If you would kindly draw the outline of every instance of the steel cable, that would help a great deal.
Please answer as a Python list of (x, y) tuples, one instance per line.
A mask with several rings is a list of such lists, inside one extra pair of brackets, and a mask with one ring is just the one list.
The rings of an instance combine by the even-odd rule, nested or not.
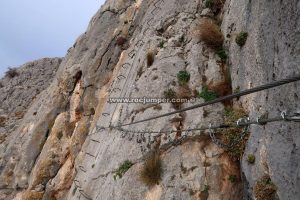
[(183, 112), (198, 108), (217, 103), (227, 100), (230, 100), (239, 97), (247, 95), (253, 93), (272, 88), (282, 85), (298, 81), (300, 80), (300, 75), (295, 75), (295, 76), (284, 79), (263, 85), (250, 89), (242, 91), (241, 92), (225, 96), (206, 102), (192, 106), (186, 108), (171, 112), (156, 116), (145, 119), (130, 123), (118, 125), (116, 126), (111, 126), (111, 128), (115, 128), (120, 127), (127, 126), (144, 122), (164, 117)]

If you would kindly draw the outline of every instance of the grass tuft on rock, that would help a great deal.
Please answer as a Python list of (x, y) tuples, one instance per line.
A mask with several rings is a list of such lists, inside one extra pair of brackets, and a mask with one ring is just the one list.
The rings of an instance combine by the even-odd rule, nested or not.
[(161, 40), (159, 44), (160, 49), (161, 48), (165, 48), (165, 45), (166, 41), (165, 40)]
[(159, 153), (157, 152), (153, 152), (146, 158), (142, 168), (140, 172), (140, 179), (145, 185), (149, 186), (153, 186), (159, 183), (161, 179), (162, 173), (162, 165)]
[(176, 92), (172, 89), (171, 88), (165, 91), (164, 92), (164, 96), (172, 105), (174, 109), (180, 109), (183, 102), (182, 102), (180, 98), (188, 99), (189, 98), (188, 96), (190, 91), (184, 87), (182, 86), (183, 87), (179, 87), (178, 91)]
[(203, 19), (200, 24), (199, 27), (199, 37), (201, 41), (202, 41), (208, 46), (212, 48), (218, 49), (218, 48), (222, 47), (224, 41), (224, 37), (220, 29), (220, 28), (213, 20), (209, 19)]
[(206, 0), (205, 3), (205, 7), (207, 8), (211, 8), (212, 9), (214, 5), (214, 0)]
[(115, 180), (118, 178), (116, 177), (122, 178), (123, 175), (132, 167), (133, 163), (131, 161), (127, 160), (123, 162), (116, 171), (114, 177), (113, 175), (114, 179)]
[(205, 88), (204, 86), (202, 90), (198, 95), (199, 97), (204, 99), (205, 101), (205, 102), (214, 100), (215, 99), (218, 97), (217, 93), (211, 90), (209, 90), (205, 85)]
[(246, 32), (242, 32), (244, 31), (240, 32), (237, 36), (235, 40), (238, 46), (239, 45), (240, 47), (244, 46), (248, 37), (248, 33)]
[(171, 89), (166, 89), (168, 90), (164, 91), (164, 97), (169, 100), (176, 99), (177, 98), (176, 93), (173, 89), (169, 88)]
[(253, 154), (249, 154), (247, 158), (247, 162), (250, 164), (254, 164), (255, 162), (255, 156)]
[(180, 71), (177, 73), (177, 78), (179, 83), (182, 85), (187, 84), (185, 83), (189, 82), (190, 78), (190, 75), (188, 71), (184, 70)]
[(231, 183), (233, 183), (237, 182), (237, 176), (235, 175), (230, 175), (229, 174), (228, 179)]
[(149, 67), (153, 64), (155, 56), (154, 51), (153, 50), (149, 50), (147, 53), (146, 58), (147, 62), (147, 66)]
[(116, 43), (119, 47), (120, 46), (124, 45), (127, 41), (128, 40), (124, 37), (126, 36), (120, 36), (116, 39)]
[(223, 7), (225, 3), (225, 0), (206, 0), (205, 3), (205, 8), (210, 8), (214, 13), (215, 14), (219, 13)]
[(204, 185), (204, 187), (203, 191), (209, 191), (210, 187), (209, 185)]
[(221, 48), (217, 50), (216, 53), (221, 59), (224, 63), (227, 59), (228, 57), (228, 56), (225, 50), (226, 49)]
[(267, 175), (265, 175), (259, 179), (256, 183), (254, 189), (254, 193), (256, 200), (275, 200), (276, 198), (276, 187), (273, 182), (272, 184), (271, 178)]
[[(241, 134), (243, 130), (242, 128), (235, 127), (233, 128), (229, 128), (223, 129), (221, 134), (222, 136), (222, 141), (226, 144), (230, 144), (240, 139)], [(246, 112), (242, 109), (236, 109), (228, 108), (225, 110), (224, 117), (224, 123), (227, 124), (236, 124), (236, 121), (239, 119), (247, 116)], [(236, 161), (240, 160), (244, 152), (245, 146), (248, 137), (248, 133), (241, 141), (226, 150), (229, 155), (232, 159)]]
[(6, 122), (7, 118), (3, 116), (0, 116), (0, 127), (4, 127)]
[(9, 78), (13, 78), (19, 75), (19, 73), (18, 73), (16, 68), (8, 68), (8, 71), (5, 72), (5, 75)]

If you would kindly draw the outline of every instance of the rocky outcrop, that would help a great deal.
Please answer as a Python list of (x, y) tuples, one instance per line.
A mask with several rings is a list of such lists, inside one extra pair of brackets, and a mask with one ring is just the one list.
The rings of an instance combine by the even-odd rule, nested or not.
[[(32, 103), (24, 108), (25, 115), (21, 123), (11, 133), (6, 145), (1, 147), (4, 153), (1, 158), (0, 199), (154, 199), (247, 199), (263, 197), (262, 191), (257, 197), (253, 188), (261, 188), (262, 182), (273, 186), (268, 188), (272, 193), (269, 197), (284, 199), (298, 199), (299, 177), (290, 174), (298, 169), (297, 132), (300, 128), (294, 123), (275, 123), (262, 126), (251, 126), (250, 134), (232, 149), (222, 149), (212, 142), (207, 131), (181, 131), (184, 129), (211, 124), (221, 124), (248, 115), (253, 118), (261, 114), (277, 115), (284, 109), (297, 109), (298, 96), (296, 92), (300, 83), (292, 84), (227, 102), (217, 104), (138, 124), (127, 126), (121, 129), (115, 127), (120, 124), (129, 123), (203, 102), (205, 98), (224, 95), (285, 77), (299, 71), (298, 37), (295, 23), (299, 22), (296, 2), (279, 2), (272, 6), (268, 3), (232, 1), (217, 1), (212, 4), (198, 0), (158, 0), (154, 1), (136, 0), (110, 0), (105, 3), (92, 19), (86, 32), (80, 36), (63, 60), (50, 86), (38, 95)], [(148, 181), (156, 183), (150, 187), (141, 176), (142, 169), (147, 165), (147, 159), (151, 159), (151, 152), (155, 152), (161, 160), (161, 165), (149, 166), (161, 173), (160, 179)], [(195, 99), (190, 102), (153, 104), (112, 102), (117, 99), (140, 98), (168, 98)], [(220, 139), (228, 142), (241, 133), (239, 129), (217, 130)], [(236, 37), (241, 30), (248, 33), (244, 46), (236, 44)], [(218, 44), (214, 44), (209, 37), (215, 33), (218, 37)], [(255, 162), (250, 163), (246, 160), (250, 154), (255, 157)], [(204, 24), (213, 30), (203, 33)], [(222, 30), (224, 37), (220, 36), (218, 23)], [(220, 52), (220, 44), (224, 39), (223, 50)], [(289, 13), (279, 12), (280, 9), (290, 11)], [(289, 24), (281, 22), (291, 19)], [(202, 98), (198, 98), (200, 91)]]
[[(224, 34), (230, 36), (227, 41), (227, 46), (230, 53), (231, 74), (233, 89), (238, 87), (242, 90), (286, 77), (299, 74), (300, 65), (299, 67), (300, 59), (299, 54), (300, 50), (299, 39), (300, 39), (298, 26), (300, 22), (299, 17), (300, 6), (299, 1), (291, 1), (287, 2), (277, 1), (273, 2), (272, 5), (268, 2), (257, 2), (249, 1), (245, 2), (237, 1), (228, 1), (226, 4), (227, 15), (225, 13), (222, 27)], [(300, 195), (299, 190), (300, 184), (299, 169), (300, 171), (299, 158), (300, 154), (299, 147), (299, 123), (276, 122), (278, 123), (270, 123), (264, 126), (251, 126), (251, 133), (242, 163), (242, 171), (245, 177), (248, 195), (253, 198), (253, 190), (258, 180), (267, 173), (277, 188), (277, 194), (280, 199), (298, 199)], [(283, 111), (287, 111), (291, 113), (299, 111), (299, 83), (295, 83), (246, 96), (240, 99), (243, 106), (249, 110), (249, 115), (253, 118), (264, 116), (278, 116)], [(245, 45), (242, 49), (235, 44), (234, 39), (235, 34), (241, 31), (247, 31), (249, 36)], [(249, 165), (246, 159), (249, 154), (255, 155), (256, 160), (254, 165)]]
[[(41, 96), (43, 92), (50, 84), (53, 80), (60, 64), (62, 60), (61, 58), (45, 58), (39, 60), (27, 63), (16, 69), (11, 69), (0, 81), (1, 85), (0, 92), (0, 99), (1, 103), (0, 112), (1, 123), (0, 128), (0, 171), (1, 175), (0, 188), (5, 193), (9, 193), (13, 188), (8, 185), (14, 175), (13, 168), (5, 168), (8, 159), (10, 159), (12, 163), (15, 163), (18, 158), (11, 152), (9, 150), (8, 146), (15, 142), (14, 140), (21, 140), (18, 127), (27, 119), (28, 115), (36, 115), (37, 111), (28, 112), (29, 108), (32, 106), (33, 102)], [(4, 199), (1, 195), (0, 199)], [(26, 112), (28, 113), (26, 117)]]
[(22, 118), (29, 107), (39, 94), (50, 85), (62, 60), (61, 58), (45, 58), (43, 59), (27, 63), (23, 65), (17, 69), (9, 69), (15, 73), (14, 77), (11, 77), (10, 72), (0, 80), (1, 85), (0, 90), (1, 95), (0, 96), (1, 105), (0, 110), (0, 115), (6, 118), (7, 120), (4, 127), (11, 129), (17, 123), (14, 121)]

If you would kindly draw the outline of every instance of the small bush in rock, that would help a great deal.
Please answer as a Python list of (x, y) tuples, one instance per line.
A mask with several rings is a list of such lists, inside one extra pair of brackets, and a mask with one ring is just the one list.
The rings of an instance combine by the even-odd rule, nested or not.
[(205, 3), (205, 7), (208, 8), (213, 8), (214, 2), (214, 0), (206, 0)]
[(254, 189), (254, 193), (256, 200), (275, 200), (276, 198), (276, 187), (272, 182), (269, 176), (267, 175), (265, 175), (257, 181), (255, 186)]
[(0, 127), (4, 127), (5, 126), (6, 118), (7, 117), (1, 116), (0, 117)]
[(241, 47), (245, 45), (248, 35), (248, 33), (246, 32), (240, 32), (237, 36), (235, 41), (236, 41), (237, 44)]
[(16, 68), (9, 68), (7, 72), (5, 74), (7, 77), (12, 78), (13, 78), (19, 75), (19, 73), (18, 73)]
[(165, 41), (163, 40), (161, 40), (159, 44), (160, 49), (161, 48), (164, 48), (165, 46)]
[(226, 52), (225, 49), (221, 48), (217, 50), (216, 53), (221, 59), (221, 60), (225, 62), (226, 61), (228, 57)]
[[(227, 144), (231, 144), (236, 142), (234, 141), (240, 140), (242, 129), (243, 128), (239, 128), (233, 127), (235, 128), (231, 128), (223, 129), (221, 134), (223, 143)], [(242, 109), (236, 109), (228, 108), (225, 110), (224, 117), (224, 122), (225, 124), (234, 125), (238, 119), (242, 118), (247, 116), (246, 112)], [(248, 138), (247, 134), (242, 140), (229, 148), (226, 151), (231, 158), (232, 160), (237, 161), (241, 158), (244, 152), (245, 147), (247, 139)]]
[(213, 20), (209, 19), (203, 19), (200, 24), (199, 27), (199, 37), (201, 41), (202, 41), (208, 46), (212, 48), (219, 48), (223, 45), (224, 37), (219, 27)]
[(176, 97), (180, 99), (189, 99), (193, 96), (192, 93), (191, 89), (187, 86), (189, 85), (181, 85), (183, 86), (179, 86), (176, 91)]
[(213, 91), (208, 89), (207, 87), (203, 87), (203, 89), (199, 95), (198, 95), (199, 97), (204, 99), (206, 101), (204, 102), (211, 101), (217, 98), (219, 96), (216, 94), (217, 93)]
[(254, 164), (255, 162), (255, 156), (253, 154), (249, 154), (247, 158), (247, 162), (250, 164)]
[(165, 91), (164, 92), (164, 97), (170, 101), (174, 109), (180, 109), (182, 104), (180, 97), (179, 98), (178, 94), (181, 95), (185, 95), (182, 93), (180, 93), (184, 91), (179, 91), (181, 92), (177, 94), (173, 89), (169, 89)]
[(205, 6), (206, 8), (210, 8), (214, 13), (215, 14), (219, 13), (223, 7), (225, 3), (225, 0), (206, 0), (205, 2)]
[(181, 84), (185, 84), (190, 80), (190, 76), (189, 72), (188, 72), (185, 70), (181, 71), (180, 70), (177, 74), (177, 78), (179, 83)]
[(204, 188), (203, 192), (204, 191), (209, 191), (210, 187), (209, 185), (205, 185)]
[(165, 91), (164, 92), (164, 97), (169, 100), (176, 99), (177, 95), (176, 97), (176, 93), (173, 89), (169, 89)]
[(235, 183), (237, 180), (237, 179), (236, 175), (229, 175), (228, 179), (231, 183)]
[(132, 167), (133, 163), (131, 161), (127, 160), (123, 162), (119, 167), (115, 173), (114, 177), (115, 181), (117, 177), (122, 178), (123, 175)]
[(72, 195), (76, 195), (75, 194), (77, 190), (77, 187), (75, 186), (72, 192)]
[(158, 152), (153, 152), (146, 158), (143, 166), (140, 172), (140, 178), (142, 182), (148, 186), (152, 186), (158, 184), (160, 182), (162, 174), (162, 165), (160, 157)]
[(116, 40), (116, 44), (119, 46), (121, 46), (127, 42), (127, 39), (123, 36), (119, 36)]
[(204, 189), (201, 191), (199, 195), (200, 199), (204, 199), (207, 200), (209, 196), (209, 189), (210, 189), (209, 185), (204, 185)]
[(183, 34), (181, 37), (180, 35), (179, 42), (182, 43), (185, 41), (185, 36)]
[(149, 67), (153, 64), (155, 56), (154, 51), (153, 50), (149, 50), (147, 53), (146, 60), (147, 58), (147, 66)]

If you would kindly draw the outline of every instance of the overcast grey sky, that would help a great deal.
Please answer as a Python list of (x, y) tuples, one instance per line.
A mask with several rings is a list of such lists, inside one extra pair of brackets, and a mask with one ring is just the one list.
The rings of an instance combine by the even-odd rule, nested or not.
[(1, 29), (0, 34), (0, 78), (8, 67), (16, 67), (26, 62), (45, 57), (63, 57), (66, 53), (67, 49), (72, 46), (79, 35), (85, 31), (91, 18), (101, 6), (105, 0), (20, 0), (0, 0), (0, 25)]

